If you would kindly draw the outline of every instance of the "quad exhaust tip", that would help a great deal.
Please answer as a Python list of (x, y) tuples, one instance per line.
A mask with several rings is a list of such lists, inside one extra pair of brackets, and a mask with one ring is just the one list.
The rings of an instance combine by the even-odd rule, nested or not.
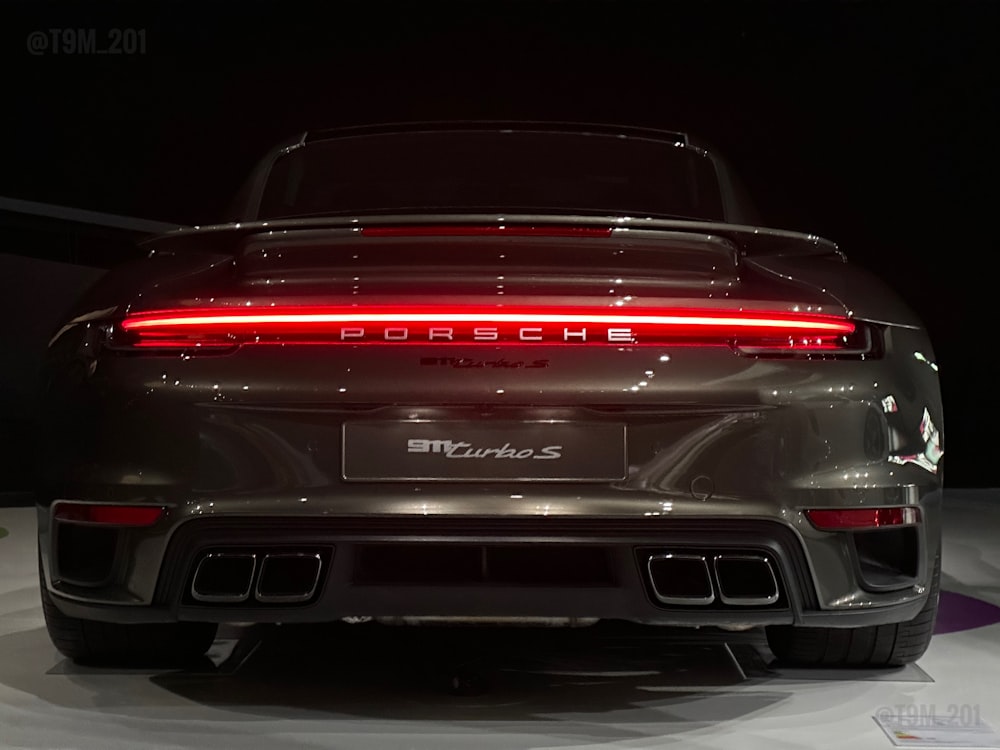
[(722, 603), (743, 606), (763, 606), (774, 604), (779, 599), (779, 590), (776, 576), (770, 560), (763, 555), (745, 554), (723, 554), (714, 556), (714, 568), (719, 587), (719, 596)]
[(294, 603), (308, 601), (315, 593), (322, 569), (322, 559), (319, 553), (282, 553), (266, 555), (263, 559), (255, 591), (256, 600), (263, 603)]
[(195, 600), (208, 603), (239, 603), (248, 599), (252, 588), (252, 583), (257, 564), (257, 555), (250, 553), (209, 553), (200, 560), (192, 582), (191, 593)]
[(705, 555), (663, 553), (649, 556), (647, 563), (647, 568), (655, 596), (661, 603), (676, 605), (709, 605), (715, 601), (715, 593)]
[(319, 552), (287, 552), (275, 553), (233, 552), (212, 552), (204, 555), (199, 562), (192, 580), (190, 593), (194, 600), (203, 603), (236, 604), (253, 599), (262, 604), (284, 604), (306, 602), (314, 596), (322, 573), (323, 559)]
[(780, 599), (780, 590), (772, 561), (766, 555), (747, 553), (724, 553), (711, 556), (698, 553), (684, 553), (662, 552), (647, 557), (647, 571), (654, 595), (659, 602), (668, 605), (707, 606), (718, 601), (725, 605), (746, 607), (773, 605)]

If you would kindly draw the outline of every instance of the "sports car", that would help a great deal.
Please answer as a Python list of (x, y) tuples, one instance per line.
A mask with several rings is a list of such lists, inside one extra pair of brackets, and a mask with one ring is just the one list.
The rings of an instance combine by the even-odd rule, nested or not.
[(48, 345), (39, 428), (38, 538), (41, 593), (51, 640), (69, 658), (99, 663), (185, 660), (204, 654), (221, 623), (377, 622), (386, 624), (469, 623), (577, 625), (616, 619), (653, 626), (764, 627), (771, 652), (784, 663), (891, 667), (916, 660), (930, 643), (938, 600), (943, 439), (937, 364), (923, 324), (894, 293), (823, 237), (764, 227), (726, 159), (685, 133), (622, 127), (531, 123), (445, 123), (309, 131), (278, 146), (253, 170), (223, 223), (179, 229), (144, 241), (135, 261), (107, 273), (80, 301)]

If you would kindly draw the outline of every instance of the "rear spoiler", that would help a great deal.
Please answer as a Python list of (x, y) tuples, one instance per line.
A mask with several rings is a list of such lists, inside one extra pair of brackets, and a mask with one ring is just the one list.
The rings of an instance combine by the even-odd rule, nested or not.
[(769, 256), (834, 255), (843, 260), (847, 260), (834, 242), (816, 235), (758, 226), (684, 219), (590, 215), (502, 214), (464, 214), (371, 214), (345, 215), (245, 221), (185, 228), (166, 237), (150, 238), (145, 246), (161, 250), (210, 248), (217, 251), (221, 242), (229, 241), (234, 248), (230, 252), (237, 253), (238, 242), (253, 234), (287, 232), (303, 230), (342, 230), (355, 231), (363, 227), (385, 232), (395, 227), (417, 227), (424, 225), (438, 229), (451, 225), (458, 227), (501, 225), (512, 231), (515, 227), (596, 227), (606, 229), (637, 231), (662, 231), (666, 233), (682, 233), (723, 238), (736, 245), (741, 256)]

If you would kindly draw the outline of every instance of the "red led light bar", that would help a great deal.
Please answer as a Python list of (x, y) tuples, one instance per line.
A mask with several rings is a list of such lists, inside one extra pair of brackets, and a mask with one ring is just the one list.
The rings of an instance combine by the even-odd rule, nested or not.
[(905, 507), (834, 509), (813, 509), (805, 511), (807, 517), (817, 529), (829, 531), (857, 530), (916, 524), (922, 520), (919, 507)]
[(407, 226), (387, 226), (365, 227), (360, 230), (362, 235), (368, 237), (483, 236), (511, 236), (522, 237), (526, 236), (547, 237), (591, 237), (606, 238), (611, 236), (613, 229), (608, 227), (542, 226), (472, 225), (411, 225)]
[(53, 515), (56, 520), (64, 522), (124, 527), (146, 527), (154, 524), (164, 515), (165, 507), (149, 506), (103, 505), (65, 502), (58, 502), (54, 504)]
[(855, 322), (840, 316), (779, 311), (699, 309), (654, 309), (621, 311), (611, 308), (547, 307), (521, 307), (367, 306), (363, 307), (291, 306), (287, 307), (174, 309), (133, 313), (122, 321), (118, 345), (167, 348), (204, 346), (227, 347), (250, 344), (300, 343), (351, 344), (516, 344), (627, 345), (632, 346), (678, 344), (731, 345), (743, 350), (838, 351), (856, 330)]

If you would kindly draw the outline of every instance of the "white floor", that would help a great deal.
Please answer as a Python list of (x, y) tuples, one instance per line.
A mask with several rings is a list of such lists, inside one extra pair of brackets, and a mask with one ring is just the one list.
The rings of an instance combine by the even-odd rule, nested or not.
[[(630, 631), (549, 631), (540, 634), (482, 631), (472, 634), (391, 632), (309, 627), (245, 632), (234, 654), (236, 630), (219, 640), (203, 670), (168, 673), (83, 669), (62, 658), (50, 644), (44, 629), (36, 588), (33, 509), (0, 507), (0, 576), (0, 748), (378, 748), (731, 748), (892, 748), (892, 743), (872, 718), (877, 712), (973, 716), (1000, 728), (1000, 491), (951, 493), (947, 502), (943, 597), (939, 633), (920, 664), (899, 671), (834, 673), (769, 669), (759, 632), (724, 637), (717, 632), (693, 632), (669, 638)], [(469, 677), (464, 691), (449, 691), (454, 675)]]

